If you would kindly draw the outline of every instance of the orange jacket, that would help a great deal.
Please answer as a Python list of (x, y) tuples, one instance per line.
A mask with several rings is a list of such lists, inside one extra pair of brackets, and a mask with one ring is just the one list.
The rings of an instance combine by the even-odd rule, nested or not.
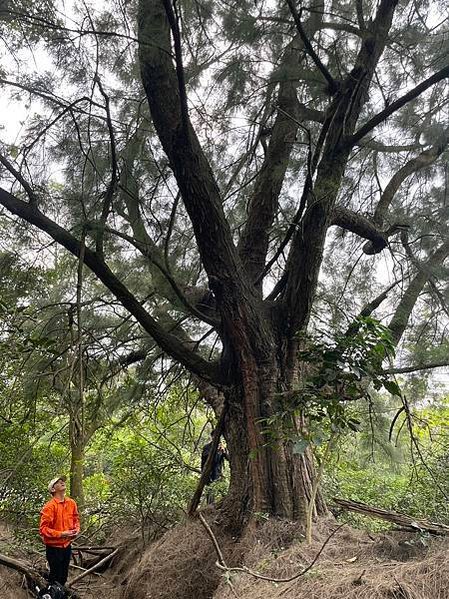
[(72, 542), (72, 539), (60, 536), (63, 531), (74, 529), (79, 533), (80, 527), (80, 521), (76, 502), (69, 497), (65, 497), (62, 502), (54, 497), (45, 504), (41, 511), (39, 532), (43, 541), (47, 545), (65, 548)]

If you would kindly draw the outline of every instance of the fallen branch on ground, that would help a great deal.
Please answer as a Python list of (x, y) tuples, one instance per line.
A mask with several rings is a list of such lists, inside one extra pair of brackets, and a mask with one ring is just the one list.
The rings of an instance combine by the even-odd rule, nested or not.
[(72, 550), (75, 551), (99, 552), (109, 551), (113, 551), (118, 547), (114, 546), (80, 546), (72, 545)]
[[(0, 555), (0, 565), (5, 566), (25, 575), (28, 580), (29, 586), (34, 589), (37, 587), (40, 589), (48, 587), (48, 582), (42, 576), (33, 566), (23, 561), (1, 554)], [(68, 597), (71, 599), (81, 599), (77, 594), (66, 587), (64, 587)]]
[(213, 532), (200, 512), (198, 515), (202, 523), (212, 540), (219, 559), (217, 560), (216, 564), (220, 569), (230, 573), (236, 572), (248, 574), (258, 579), (264, 580), (276, 583), (285, 583), (290, 582), (306, 574), (315, 564), (328, 543), (331, 539), (345, 524), (340, 525), (330, 533), (313, 559), (310, 564), (297, 573), (287, 578), (276, 578), (265, 576), (253, 571), (246, 566), (238, 567), (227, 567), (223, 559), (222, 553), (219, 547), (218, 542)]
[[(69, 567), (75, 569), (80, 570), (84, 572), (88, 569), (75, 564), (70, 563), (72, 564), (69, 564)], [(103, 576), (99, 573), (96, 572), (92, 573), (99, 577), (101, 577)]]
[(87, 546), (83, 547), (73, 547), (73, 551), (74, 559), (75, 561), (75, 554), (79, 560), (78, 565), (82, 566), (84, 570), (89, 569), (97, 564), (101, 560), (105, 557), (109, 556), (117, 548), (116, 546), (100, 547)]
[(115, 550), (89, 569), (86, 570), (71, 580), (67, 585), (69, 587), (73, 586), (76, 583), (86, 576), (94, 572), (105, 563), (114, 557), (118, 552), (120, 548), (116, 548)]
[[(232, 570), (227, 567), (223, 554), (221, 550), (218, 542), (213, 532), (205, 519), (202, 514), (198, 512), (198, 516), (207, 533), (211, 539), (218, 557), (218, 561), (216, 563), (217, 567), (223, 568), (227, 571)], [(239, 596), (232, 583), (230, 579), (228, 579), (228, 583), (236, 599), (239, 599)]]
[(336, 505), (344, 509), (362, 514), (369, 517), (384, 520), (395, 524), (403, 530), (413, 532), (427, 532), (436, 535), (449, 535), (449, 526), (439, 523), (414, 518), (408, 515), (368, 505), (360, 502), (335, 498), (333, 500)]

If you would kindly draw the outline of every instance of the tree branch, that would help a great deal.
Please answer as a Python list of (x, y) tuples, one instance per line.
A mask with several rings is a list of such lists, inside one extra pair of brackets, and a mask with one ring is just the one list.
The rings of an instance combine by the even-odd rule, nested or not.
[(140, 0), (138, 21), (139, 27), (139, 57), (142, 80), (150, 107), (152, 119), (163, 148), (168, 157), (193, 228), (201, 259), (209, 279), (209, 285), (215, 296), (218, 310), (222, 313), (222, 324), (232, 343), (236, 342), (241, 346), (241, 333), (244, 332), (245, 342), (248, 346), (260, 335), (262, 315), (258, 309), (259, 299), (244, 269), (234, 244), (232, 232), (224, 213), (219, 189), (210, 165), (190, 123), (187, 136), (182, 121), (182, 113), (177, 80), (170, 54), (170, 29), (162, 0)]
[(444, 132), (440, 139), (430, 148), (410, 160), (396, 172), (387, 185), (379, 201), (374, 214), (373, 221), (377, 224), (381, 226), (383, 222), (388, 209), (394, 197), (404, 180), (412, 174), (430, 165), (443, 153), (449, 142), (449, 126)]
[(293, 1), (294, 0), (286, 0), (294, 20), (296, 27), (305, 48), (319, 70), (328, 84), (328, 89), (331, 96), (337, 91), (338, 87), (336, 82), (314, 50), (303, 28), (300, 16)]
[(334, 210), (332, 217), (331, 224), (339, 226), (344, 229), (352, 232), (368, 240), (363, 246), (363, 252), (368, 255), (373, 255), (379, 253), (388, 246), (389, 238), (398, 233), (408, 230), (409, 225), (405, 223), (394, 223), (386, 231), (381, 231), (371, 220), (364, 216), (356, 213), (341, 206), (337, 206)]
[(217, 425), (213, 433), (212, 444), (198, 482), (197, 486), (189, 504), (187, 512), (190, 517), (194, 517), (196, 513), (204, 489), (210, 476), (213, 466), (217, 450), (224, 427), (225, 420), (227, 412), (227, 404), (224, 402)]
[(13, 176), (21, 185), (24, 189), (28, 196), (30, 203), (30, 205), (35, 206), (37, 203), (37, 197), (34, 191), (30, 185), (25, 179), (19, 171), (8, 161), (6, 157), (0, 154), (0, 162)]
[(405, 374), (425, 370), (429, 370), (449, 366), (449, 359), (433, 362), (426, 364), (417, 364), (405, 367), (393, 367), (382, 371), (388, 374)]
[(217, 318), (213, 318), (199, 310), (195, 305), (191, 304), (187, 297), (179, 286), (176, 280), (163, 264), (155, 251), (155, 248), (152, 242), (149, 244), (138, 240), (126, 234), (116, 230), (106, 227), (105, 230), (128, 242), (137, 249), (154, 264), (168, 281), (177, 298), (190, 314), (218, 329), (221, 321)]
[(393, 341), (398, 344), (404, 332), (413, 309), (420, 294), (426, 284), (432, 276), (432, 270), (437, 266), (443, 263), (449, 254), (449, 241), (446, 241), (430, 256), (425, 264), (421, 264), (417, 273), (410, 283), (403, 295), (388, 326), (392, 334)]
[(400, 98), (392, 103), (358, 129), (353, 135), (346, 138), (344, 143), (351, 147), (361, 140), (365, 135), (384, 121), (403, 106), (420, 95), (429, 88), (440, 81), (446, 78), (449, 78), (449, 64), (419, 84)]
[(342, 228), (358, 235), (363, 238), (370, 240), (371, 251), (365, 251), (365, 253), (373, 254), (378, 253), (384, 249), (388, 244), (388, 238), (386, 234), (378, 229), (368, 218), (361, 214), (358, 214), (341, 206), (336, 206), (333, 211), (330, 225), (336, 225)]
[(106, 563), (112, 559), (119, 551), (119, 548), (116, 548), (110, 553), (98, 562), (91, 567), (72, 579), (67, 583), (67, 587), (70, 587), (77, 583), (86, 576), (96, 571)]
[(360, 328), (360, 318), (365, 318), (371, 315), (381, 304), (387, 298), (389, 293), (395, 286), (399, 284), (399, 281), (395, 281), (395, 282), (377, 296), (371, 301), (366, 304), (359, 313), (358, 318), (351, 323), (346, 331), (345, 335), (346, 337), (353, 336), (357, 333)]
[[(39, 590), (47, 588), (48, 583), (39, 573), (35, 568), (21, 560), (15, 559), (0, 553), (0, 564), (21, 573), (30, 579), (34, 585), (39, 587)], [(81, 599), (78, 594), (65, 587), (68, 596), (72, 599)]]
[(118, 182), (118, 168), (115, 137), (110, 110), (110, 100), (104, 89), (99, 77), (97, 76), (95, 81), (98, 85), (101, 94), (105, 100), (105, 106), (107, 125), (110, 138), (111, 170), (111, 178), (106, 190), (104, 197), (103, 205), (100, 220), (100, 226), (97, 231), (96, 248), (96, 252), (103, 257), (103, 242), (104, 228), (111, 208), (113, 197), (117, 188)]
[[(144, 330), (148, 332), (165, 352), (197, 375), (214, 384), (219, 384), (218, 369), (216, 365), (205, 360), (183, 344), (179, 338), (165, 331), (157, 321), (146, 311), (138, 300), (116, 276), (102, 259), (94, 252), (86, 247), (84, 262), (120, 302), (137, 320)], [(40, 212), (37, 208), (20, 200), (0, 187), (0, 202), (7, 210), (39, 228), (50, 236), (74, 255), (78, 257), (80, 253), (80, 241), (66, 230)]]
[(363, 139), (358, 142), (357, 146), (364, 147), (377, 151), (375, 152), (390, 153), (409, 152), (412, 151), (422, 149), (423, 145), (419, 143), (415, 143), (400, 145), (388, 145), (378, 141), (374, 139)]
[(356, 10), (358, 23), (361, 31), (366, 30), (366, 26), (363, 11), (363, 1), (361, 0), (356, 0), (355, 2), (356, 6)]
[(364, 34), (362, 30), (358, 28), (347, 23), (342, 23), (336, 22), (324, 21), (320, 27), (320, 29), (330, 29), (336, 31), (343, 31), (355, 35), (362, 38)]
[(179, 25), (179, 17), (176, 8), (175, 0), (172, 5), (171, 0), (163, 0), (163, 2), (167, 17), (172, 32), (174, 43), (175, 53), (176, 69), (181, 107), (182, 120), (186, 136), (189, 132), (189, 119), (186, 89), (182, 55), (181, 40), (181, 35)]
[(351, 147), (342, 143), (344, 139), (355, 127), (367, 98), (367, 92), (379, 60), (384, 50), (396, 6), (397, 0), (382, 0), (378, 5), (376, 16), (370, 28), (370, 35), (364, 38), (353, 69), (341, 84), (328, 111), (331, 119), (313, 187), (307, 194), (307, 208), (300, 224), (296, 229), (287, 262), (287, 280), (280, 307), (283, 319), (287, 324), (289, 336), (293, 338), (297, 331), (303, 329), (307, 324), (310, 314), (312, 299), (317, 284), (327, 230), (331, 220), (334, 206)]
[[(289, 161), (299, 128), (306, 129), (299, 120), (304, 117), (325, 118), (325, 114), (318, 111), (312, 111), (298, 102), (296, 88), (297, 83), (290, 76), (280, 82), (277, 104), (277, 115), (271, 131), (270, 140), (265, 153), (265, 158), (261, 169), (256, 181), (254, 191), (249, 203), (248, 218), (239, 243), (239, 252), (245, 267), (251, 279), (256, 284), (261, 294), (264, 268), (269, 245), (269, 237), (274, 218), (278, 209), (279, 197), (284, 180)], [(286, 47), (280, 69), (286, 73), (293, 73), (299, 68), (302, 46), (300, 36), (296, 36)], [(314, 14), (307, 26), (308, 32), (313, 36), (318, 29), (319, 21)]]
[[(220, 322), (214, 310), (209, 309), (209, 313), (203, 313), (196, 304), (191, 302), (186, 293), (180, 288), (170, 270), (168, 258), (168, 241), (173, 223), (171, 218), (169, 226), (169, 231), (163, 253), (150, 236), (144, 223), (140, 208), (140, 200), (139, 187), (134, 175), (134, 163), (138, 153), (142, 149), (143, 141), (137, 134), (129, 140), (123, 154), (123, 182), (122, 191), (128, 214), (123, 216), (127, 219), (132, 229), (134, 238), (115, 230), (109, 230), (129, 242), (147, 258), (152, 266), (156, 266), (152, 273), (156, 278), (156, 284), (160, 293), (170, 301), (180, 302), (190, 313), (217, 328)], [(203, 298), (207, 290), (201, 290), (201, 298)], [(163, 279), (159, 276), (159, 272), (163, 274)]]
[[(104, 110), (104, 106), (94, 101), (90, 97), (86, 96), (81, 97), (69, 103), (56, 97), (50, 93), (36, 88), (30, 85), (26, 85), (21, 83), (0, 78), (0, 85), (5, 85), (19, 88), (56, 105), (66, 110), (71, 110), (79, 103), (86, 102), (100, 109)], [(88, 112), (82, 109), (76, 109), (83, 114), (89, 114)], [(106, 117), (101, 117), (97, 114), (96, 117), (104, 121)]]

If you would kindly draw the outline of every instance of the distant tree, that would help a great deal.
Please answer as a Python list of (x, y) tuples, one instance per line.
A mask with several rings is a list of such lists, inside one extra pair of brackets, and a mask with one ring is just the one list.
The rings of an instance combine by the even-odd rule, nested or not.
[[(290, 410), (289, 399), (301, 385), (301, 341), (317, 317), (329, 327), (356, 336), (359, 327), (350, 323), (360, 309), (366, 317), (387, 300), (390, 332), (395, 345), (402, 339), (413, 311), (423, 332), (440, 325), (437, 318), (447, 284), (446, 259), (449, 253), (446, 160), (448, 140), (448, 23), (443, 15), (445, 3), (391, 0), (298, 4), (294, 2), (248, 2), (144, 0), (100, 6), (66, 2), (66, 12), (50, 2), (32, 4), (15, 0), (2, 8), (2, 36), (15, 56), (3, 65), (2, 85), (40, 105), (20, 139), (2, 146), (3, 184), (0, 201), (7, 211), (35, 226), (82, 260), (123, 307), (122, 318), (132, 317), (162, 353), (158, 366), (178, 365), (190, 372), (204, 397), (223, 417), (231, 459), (231, 483), (224, 509), (238, 528), (254, 511), (302, 519), (306, 515), (315, 474), (309, 449), (295, 453), (293, 442), (280, 434), (267, 438), (265, 423), (279, 412)], [(50, 60), (48, 70), (15, 77), (32, 40), (37, 64), (45, 46)], [(307, 431), (308, 402), (290, 411), (299, 436)], [(374, 282), (384, 254), (393, 266), (393, 280), (383, 284)], [(320, 514), (327, 510), (319, 492), (313, 509)], [(137, 342), (129, 360), (146, 357)], [(54, 185), (54, 169), (63, 169), (63, 179)]]

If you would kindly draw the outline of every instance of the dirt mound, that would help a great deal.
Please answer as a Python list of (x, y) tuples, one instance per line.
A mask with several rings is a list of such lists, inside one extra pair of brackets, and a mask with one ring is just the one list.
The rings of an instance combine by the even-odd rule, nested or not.
[[(235, 599), (235, 592), (240, 599), (280, 598), (285, 599), (449, 599), (449, 539), (434, 539), (426, 547), (417, 535), (395, 533), (372, 536), (365, 532), (343, 527), (329, 541), (316, 563), (304, 576), (285, 582), (258, 579), (248, 574), (239, 572), (231, 573), (231, 580), (234, 590), (224, 580), (214, 595), (214, 599)], [(248, 568), (268, 578), (278, 579), (289, 578), (303, 570), (314, 558), (330, 534), (338, 525), (331, 521), (321, 521), (316, 530), (312, 545), (308, 546), (302, 542), (297, 542), (301, 537), (299, 528), (296, 539), (288, 546), (288, 537), (282, 536), (286, 523), (267, 523), (269, 531), (257, 531), (250, 550), (246, 555), (244, 563)]]
[[(129, 581), (123, 595), (124, 599), (210, 599), (218, 585), (222, 574), (214, 564), (217, 558), (211, 541), (200, 521), (189, 521), (175, 527), (149, 548), (129, 576)], [(208, 516), (209, 521), (224, 553), (231, 561), (237, 559), (236, 546), (232, 538), (225, 535), (218, 527), (213, 524), (213, 511)]]

